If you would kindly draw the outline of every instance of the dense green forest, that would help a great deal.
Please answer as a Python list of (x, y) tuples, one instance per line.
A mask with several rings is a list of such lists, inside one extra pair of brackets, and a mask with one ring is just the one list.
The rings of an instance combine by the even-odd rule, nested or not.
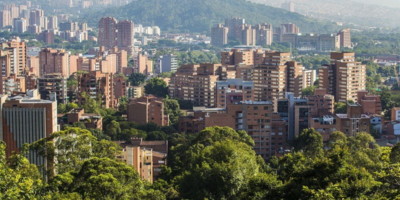
[(299, 14), (289, 12), (282, 9), (267, 6), (259, 4), (252, 3), (245, 0), (204, 0), (200, 1), (190, 0), (138, 0), (130, 3), (129, 5), (118, 8), (113, 8), (107, 9), (101, 12), (89, 12), (82, 19), (93, 19), (90, 24), (95, 27), (102, 16), (112, 16), (121, 19), (129, 19), (137, 23), (148, 25), (155, 25), (160, 26), (162, 30), (168, 31), (189, 32), (196, 32), (200, 33), (209, 32), (212, 24), (223, 23), (226, 18), (237, 17), (245, 18), (249, 24), (258, 23), (270, 23), (278, 27), (282, 23), (294, 23), (301, 27), (303, 32), (314, 32), (318, 33), (323, 32), (329, 32), (337, 28), (334, 23), (322, 22), (309, 18)]
[(354, 33), (352, 37), (352, 42), (356, 45), (354, 51), (360, 56), (365, 56), (388, 55), (400, 55), (400, 33), (383, 33), (379, 31), (371, 31), (369, 32)]
[[(400, 198), (400, 145), (389, 147), (379, 147), (369, 133), (359, 133), (354, 136), (349, 137), (340, 132), (333, 133), (328, 143), (323, 143), (321, 135), (313, 129), (305, 129), (296, 140), (293, 151), (279, 158), (274, 157), (267, 163), (253, 151), (254, 142), (247, 133), (226, 127), (209, 127), (199, 133), (190, 135), (182, 134), (172, 134), (168, 136), (171, 146), (168, 158), (168, 166), (164, 167), (161, 178), (153, 184), (140, 180), (138, 175), (133, 168), (115, 159), (114, 155), (120, 151), (119, 147), (112, 142), (96, 137), (87, 130), (71, 127), (29, 145), (22, 153), (13, 156), (7, 160), (4, 151), (5, 145), (0, 142), (0, 199), (127, 199), (157, 200), (170, 199), (192, 199), (197, 200), (210, 199), (244, 199), (248, 200), (271, 199), (395, 199)], [(50, 161), (58, 160), (47, 173), (48, 181), (42, 179), (37, 167), (31, 164), (23, 155), (29, 148), (37, 150)], [(55, 151), (55, 149), (63, 149), (66, 151)], [(50, 173), (57, 170), (58, 174)], [(57, 143), (52, 142), (57, 138)]]

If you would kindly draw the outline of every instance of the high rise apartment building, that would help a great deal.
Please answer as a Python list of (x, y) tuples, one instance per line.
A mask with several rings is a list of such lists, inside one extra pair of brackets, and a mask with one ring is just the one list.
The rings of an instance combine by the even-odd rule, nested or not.
[(340, 47), (343, 48), (352, 48), (351, 35), (351, 30), (349, 29), (345, 29), (341, 30), (338, 34), (338, 35), (340, 39)]
[(302, 88), (305, 88), (309, 87), (314, 86), (314, 84), (317, 79), (317, 75), (316, 70), (303, 70), (303, 76), (302, 74), (303, 78), (302, 76), (303, 83)]
[(277, 101), (280, 99), (285, 97), (286, 92), (293, 92), (295, 96), (300, 96), (301, 91), (302, 87), (302, 71), (303, 67), (299, 64), (292, 60), (291, 62), (290, 53), (272, 52), (266, 52), (265, 55), (264, 64), (256, 65), (253, 71), (253, 78), (255, 90), (255, 99), (258, 101), (272, 101), (276, 107), (277, 105)]
[(299, 34), (300, 32), (300, 30), (298, 26), (294, 24), (288, 23), (290, 24), (281, 24), (281, 33), (282, 35), (287, 34)]
[(51, 16), (49, 17), (48, 18), (48, 29), (51, 30), (58, 30), (59, 26), (58, 21), (58, 17), (56, 16)]
[(126, 20), (122, 20), (124, 21), (119, 21), (116, 27), (117, 29), (117, 44), (118, 48), (126, 51), (130, 54), (132, 54), (133, 48), (133, 43), (134, 29), (134, 25), (132, 21)]
[(326, 94), (324, 90), (319, 89), (315, 89), (314, 95), (308, 96), (307, 95), (308, 103), (309, 107), (310, 105), (310, 116), (314, 118), (316, 118), (328, 115), (332, 116), (334, 113), (334, 105), (335, 101), (333, 95)]
[(67, 83), (67, 78), (62, 76), (59, 74), (47, 74), (42, 77), (37, 79), (38, 88), (39, 94), (40, 94), (42, 99), (47, 100), (51, 100), (55, 97), (57, 101), (57, 103), (62, 103), (64, 104), (68, 102)]
[(121, 97), (126, 96), (126, 87), (128, 86), (127, 81), (125, 76), (118, 74), (117, 73), (114, 77), (114, 94), (116, 99), (120, 99)]
[(256, 32), (256, 44), (262, 46), (268, 46), (272, 44), (273, 40), (273, 28), (271, 24), (260, 24), (255, 26), (254, 27), (254, 28)]
[(11, 19), (18, 18), (20, 14), (20, 8), (18, 6), (14, 5), (10, 5), (8, 9), (10, 12)]
[[(74, 32), (80, 30), (79, 25), (80, 24), (76, 22), (66, 21), (68, 22), (63, 22), (59, 24), (59, 27), (60, 31), (65, 31)], [(54, 22), (54, 19), (50, 20), (53, 22)]]
[(11, 72), (11, 68), (10, 70), (11, 64), (11, 55), (9, 51), (4, 50), (0, 50), (0, 61), (1, 73), (1, 77), (6, 77), (10, 76)]
[(211, 44), (215, 46), (223, 46), (227, 44), (228, 44), (228, 35), (229, 29), (228, 27), (224, 27), (222, 24), (218, 24), (213, 27), (212, 26), (211, 33)]
[(245, 19), (241, 18), (232, 18), (230, 19), (226, 19), (225, 22), (225, 28), (226, 26), (229, 30), (228, 34), (228, 38), (232, 40), (241, 41), (242, 37), (243, 24), (244, 26), (245, 24)]
[(41, 76), (48, 74), (53, 74), (57, 73), (64, 77), (68, 77), (71, 75), (69, 65), (69, 53), (64, 50), (51, 49), (47, 48), (45, 49), (44, 49), (39, 53), (40, 73)]
[(0, 28), (12, 25), (11, 23), (12, 19), (10, 15), (11, 15), (9, 10), (1, 10), (0, 13)]
[(244, 49), (232, 49), (231, 51), (227, 51), (221, 52), (221, 64), (224, 65), (237, 65), (241, 64), (246, 65), (253, 65), (255, 64), (254, 60), (255, 58), (254, 53), (255, 55), (255, 51), (251, 49), (250, 50)]
[(26, 65), (27, 57), (26, 46), (25, 42), (21, 42), (16, 40), (15, 40), (8, 42), (0, 43), (0, 50), (9, 52), (10, 60), (10, 65), (9, 70), (10, 68), (10, 74), (22, 75), (26, 74)]
[(15, 18), (13, 21), (13, 31), (17, 33), (25, 33), (27, 30), (27, 23), (26, 19), (22, 18)]
[(136, 68), (136, 73), (149, 74), (151, 74), (153, 71), (153, 62), (152, 60), (147, 57), (149, 56), (139, 53), (137, 57)]
[(255, 46), (256, 44), (256, 33), (257, 33), (255, 29), (250, 25), (244, 25), (242, 28), (242, 36), (241, 43), (242, 45), (251, 46)]
[[(57, 119), (57, 105), (55, 101), (40, 100), (37, 94), (30, 97), (25, 97), (7, 98), (7, 96), (1, 96), (1, 111), (2, 123), (1, 132), (2, 140), (7, 144), (6, 152), (9, 157), (14, 152), (18, 153), (20, 151), (24, 144), (29, 144), (49, 136), (58, 130)], [(31, 162), (39, 166), (46, 166), (46, 159), (34, 151), (29, 151), (28, 158)], [(29, 91), (29, 93), (37, 93), (37, 91)]]
[(92, 71), (88, 73), (83, 74), (78, 77), (78, 99), (80, 104), (83, 104), (85, 101), (85, 97), (81, 94), (85, 93), (90, 98), (96, 99), (100, 99), (103, 107), (108, 108), (113, 108), (116, 104), (114, 92), (114, 88), (113, 73), (103, 73), (100, 71)]
[(101, 19), (98, 26), (99, 29), (98, 42), (100, 46), (103, 46), (108, 49), (112, 48), (116, 46), (117, 46), (117, 40), (116, 42), (117, 36), (117, 23), (118, 23), (116, 19), (111, 17), (107, 17)]
[(110, 49), (114, 47), (118, 47), (118, 48), (126, 51), (130, 54), (132, 54), (133, 48), (134, 25), (132, 21), (125, 20), (118, 22), (115, 18), (109, 17), (105, 17), (100, 20), (98, 27), (99, 29), (98, 42), (100, 46), (104, 46), (106, 49)]
[(241, 79), (230, 79), (222, 81), (217, 81), (215, 91), (215, 107), (222, 108), (226, 108), (228, 104), (232, 104), (237, 103), (244, 101), (254, 101), (254, 85), (252, 81), (244, 81)]
[(215, 92), (216, 82), (219, 80), (224, 80), (226, 77), (226, 69), (219, 64), (205, 64), (195, 65), (185, 65), (181, 66), (178, 70), (173, 76), (170, 81), (169, 88), (169, 93), (172, 98), (177, 98), (179, 99), (192, 101), (194, 105), (211, 107), (215, 107)]
[(326, 66), (322, 66), (319, 70), (319, 88), (325, 89), (327, 94), (335, 95), (335, 100), (339, 102), (346, 102), (349, 100), (357, 101), (358, 98), (357, 93), (358, 91), (365, 90), (366, 84), (366, 66), (360, 63), (355, 61), (355, 53), (344, 53), (333, 52), (331, 55), (331, 64)]
[(240, 18), (233, 18), (225, 20), (225, 25), (221, 24), (217, 24), (211, 28), (211, 44), (217, 46), (222, 46), (229, 43), (229, 41), (235, 41), (247, 46), (252, 46), (259, 45), (263, 46), (272, 44), (273, 38), (272, 26), (269, 24), (261, 24), (254, 26), (248, 24), (244, 24), (245, 20)]
[(310, 106), (307, 99), (303, 98), (296, 97), (293, 93), (287, 91), (284, 98), (280, 98), (277, 103), (277, 111), (281, 118), (287, 122), (288, 130), (288, 140), (292, 140), (299, 136), (300, 133), (305, 129), (309, 127), (309, 114)]
[(178, 67), (178, 63), (175, 55), (171, 54), (165, 54), (167, 55), (160, 56), (158, 60), (157, 59), (156, 68), (156, 73), (161, 74), (159, 73), (170, 72), (176, 72), (176, 71)]
[(41, 28), (45, 28), (46, 25), (47, 28), (47, 24), (45, 25), (45, 20), (44, 11), (40, 9), (33, 9), (35, 10), (31, 10), (29, 16), (29, 25), (36, 25), (40, 27)]

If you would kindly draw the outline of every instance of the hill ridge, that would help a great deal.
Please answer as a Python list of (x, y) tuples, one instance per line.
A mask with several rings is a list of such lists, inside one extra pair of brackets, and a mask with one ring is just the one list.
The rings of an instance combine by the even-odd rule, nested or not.
[(106, 16), (111, 16), (120, 19), (129, 19), (137, 23), (145, 25), (159, 25), (163, 31), (209, 33), (212, 24), (223, 23), (225, 18), (236, 17), (245, 18), (247, 23), (252, 24), (267, 22), (277, 26), (282, 23), (294, 23), (298, 25), (303, 32), (307, 32), (324, 33), (336, 30), (335, 24), (331, 23), (318, 21), (296, 13), (291, 13), (285, 10), (251, 2), (244, 0), (136, 0), (125, 6), (117, 8), (111, 8), (99, 12), (86, 14), (98, 21), (92, 21), (92, 24), (97, 23), (100, 18)]

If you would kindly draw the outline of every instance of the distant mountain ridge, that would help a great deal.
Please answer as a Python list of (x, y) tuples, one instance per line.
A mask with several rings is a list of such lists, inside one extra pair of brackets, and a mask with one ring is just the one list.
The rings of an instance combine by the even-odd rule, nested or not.
[(136, 0), (125, 6), (118, 8), (112, 8), (94, 13), (87, 13), (83, 18), (91, 20), (92, 25), (96, 25), (100, 18), (106, 16), (111, 16), (120, 19), (129, 19), (137, 23), (145, 25), (158, 25), (163, 30), (184, 32), (188, 31), (202, 33), (209, 32), (212, 24), (223, 23), (225, 18), (236, 17), (240, 17), (245, 18), (247, 23), (251, 24), (262, 23), (266, 22), (278, 26), (282, 23), (294, 23), (298, 25), (302, 32), (326, 33), (327, 32), (336, 31), (337, 27), (333, 23), (321, 22), (301, 15), (296, 13), (291, 13), (282, 9), (254, 3), (244, 0)]

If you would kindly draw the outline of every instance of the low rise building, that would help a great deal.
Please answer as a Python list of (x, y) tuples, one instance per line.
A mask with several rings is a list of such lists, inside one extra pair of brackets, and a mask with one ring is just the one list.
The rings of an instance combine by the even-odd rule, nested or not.
[(73, 109), (73, 110), (66, 114), (67, 115), (67, 119), (66, 123), (70, 125), (72, 125), (76, 123), (83, 123), (87, 129), (97, 129), (102, 130), (103, 128), (103, 119), (101, 115), (92, 113), (85, 113), (84, 109)]
[(379, 95), (373, 95), (364, 90), (365, 91), (358, 91), (357, 93), (358, 99), (357, 97), (357, 102), (362, 106), (363, 110), (363, 114), (368, 114), (373, 115), (371, 114), (380, 115), (382, 114), (382, 110), (381, 99)]
[(128, 121), (133, 122), (135, 122), (139, 124), (144, 124), (153, 123), (158, 125), (159, 126), (168, 126), (169, 122), (169, 118), (168, 116), (164, 111), (164, 105), (163, 100), (162, 98), (158, 98), (154, 96), (147, 96), (135, 99), (131, 99), (128, 105)]
[(162, 170), (162, 166), (167, 165), (168, 145), (168, 141), (145, 141), (141, 138), (131, 138), (131, 141), (127, 142), (118, 142), (123, 148), (122, 154), (118, 158), (122, 160), (128, 164), (128, 165), (133, 166), (138, 173), (141, 178), (151, 183), (158, 178)]

